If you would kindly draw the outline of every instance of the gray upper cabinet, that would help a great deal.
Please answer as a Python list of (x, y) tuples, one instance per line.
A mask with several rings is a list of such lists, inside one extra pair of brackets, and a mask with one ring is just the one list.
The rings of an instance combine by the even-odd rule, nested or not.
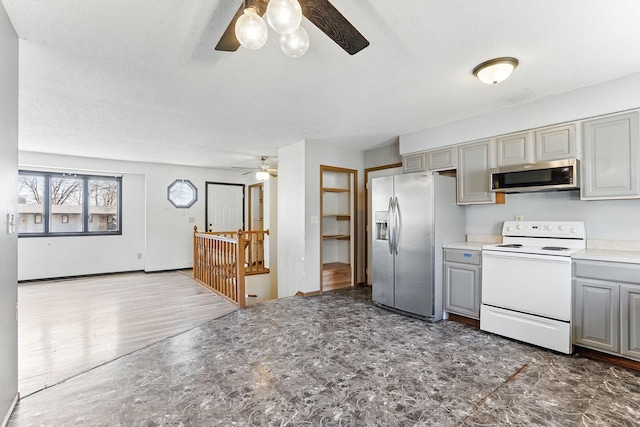
[(640, 159), (640, 145), (638, 115), (638, 110), (630, 113), (616, 115), (584, 122), (584, 157), (582, 164), (581, 199), (586, 200), (640, 198), (640, 184), (638, 170)]
[(532, 140), (530, 131), (516, 134), (503, 136), (496, 138), (497, 163), (497, 167), (499, 167), (532, 163)]
[(542, 162), (572, 158), (577, 157), (576, 130), (576, 125), (573, 123), (536, 130), (534, 133), (535, 139), (535, 162)]
[(458, 146), (457, 196), (457, 200), (458, 204), (482, 204), (495, 203), (497, 194), (490, 192), (489, 170), (492, 166), (492, 160), (494, 157), (492, 141), (490, 139), (469, 144)]
[(403, 173), (410, 173), (424, 171), (426, 170), (425, 153), (421, 152), (422, 153), (417, 153), (403, 156)]
[(456, 147), (446, 147), (448, 148), (439, 149), (426, 152), (427, 168), (430, 171), (437, 171), (444, 170), (455, 169), (457, 165), (457, 152)]

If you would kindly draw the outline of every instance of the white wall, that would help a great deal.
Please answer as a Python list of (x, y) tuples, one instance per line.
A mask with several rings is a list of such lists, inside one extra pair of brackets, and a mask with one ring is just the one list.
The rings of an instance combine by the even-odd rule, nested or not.
[(298, 291), (305, 291), (305, 219), (306, 215), (305, 206), (305, 141), (300, 141), (278, 150), (278, 210), (277, 226), (278, 230), (277, 250), (278, 254), (277, 266), (278, 270), (278, 298), (293, 296)]
[(108, 236), (80, 236), (20, 238), (18, 244), (18, 280), (28, 280), (112, 272), (144, 270), (144, 239), (145, 235), (144, 216), (144, 199), (145, 181), (144, 175), (134, 174), (122, 174), (122, 235)]
[[(526, 104), (499, 110), (479, 116), (410, 134), (400, 136), (400, 152), (404, 154), (504, 134), (511, 132), (593, 117), (640, 107), (640, 73), (619, 79), (545, 98)], [(640, 228), (637, 223), (640, 216), (640, 200), (580, 201), (578, 191), (525, 194), (508, 194), (504, 205), (488, 205), (468, 206), (466, 234), (500, 234), (502, 221), (514, 219), (514, 214), (524, 214), (526, 220), (578, 220), (585, 221), (588, 239), (623, 240), (640, 240)]]
[(389, 145), (365, 151), (364, 156), (364, 168), (370, 168), (392, 164), (402, 162), (402, 157), (399, 152), (399, 139), (397, 138), (389, 144)]
[(640, 200), (579, 201), (579, 191), (562, 192), (507, 194), (505, 205), (485, 205), (467, 206), (467, 214), (466, 233), (471, 234), (501, 234), (502, 221), (513, 220), (515, 214), (523, 214), (526, 220), (567, 220), (584, 221), (587, 233), (587, 239), (620, 240), (631, 240), (640, 241)]
[(321, 143), (306, 141), (305, 162), (305, 280), (303, 292), (312, 292), (320, 290), (320, 224), (311, 222), (311, 216), (322, 217), (320, 210), (320, 165), (339, 167), (357, 170), (357, 189), (356, 198), (358, 210), (356, 214), (357, 222), (356, 236), (357, 252), (357, 266), (356, 279), (357, 283), (364, 282), (364, 259), (363, 255), (364, 241), (364, 197), (363, 186), (364, 152), (336, 147), (328, 147)]
[(9, 234), (8, 214), (17, 215), (17, 175), (18, 153), (18, 39), (4, 7), (0, 3), (0, 58), (2, 65), (0, 69), (0, 425), (4, 425), (17, 396), (18, 365), (17, 344), (17, 234)]
[[(19, 280), (135, 270), (158, 271), (192, 267), (193, 262), (193, 245), (192, 236), (194, 224), (201, 230), (205, 229), (205, 181), (236, 183), (245, 183), (240, 171), (235, 175), (227, 171), (181, 166), (108, 160), (25, 152), (19, 152), (20, 167), (34, 169), (123, 174), (123, 236), (96, 236), (29, 238), (21, 238), (18, 245), (19, 267)], [(176, 179), (189, 179), (198, 189), (198, 200), (190, 209), (176, 209), (167, 199), (167, 187)], [(77, 259), (67, 256), (71, 252)]]
[(400, 154), (406, 154), (469, 141), (581, 119), (640, 107), (640, 73), (592, 86), (547, 97), (524, 104), (494, 111), (478, 116), (400, 136)]
[(270, 277), (270, 294), (269, 298), (273, 299), (278, 297), (278, 250), (277, 246), (278, 242), (278, 178), (272, 178), (265, 183), (263, 196), (264, 200), (264, 220), (265, 228), (269, 229), (270, 233), (265, 242), (265, 264), (270, 270), (269, 279)]

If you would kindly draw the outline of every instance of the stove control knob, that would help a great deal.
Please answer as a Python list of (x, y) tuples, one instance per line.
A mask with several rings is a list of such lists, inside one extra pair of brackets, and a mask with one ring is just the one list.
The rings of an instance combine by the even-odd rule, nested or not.
[(554, 226), (552, 225), (548, 225), (547, 228), (549, 231), (553, 230), (554, 228)]
[(517, 229), (519, 230), (523, 229), (523, 226), (521, 225), (517, 225)]
[(572, 232), (570, 233), (577, 233), (578, 231), (577, 227), (571, 227), (570, 231)]
[(510, 231), (512, 231), (513, 227), (509, 226), (507, 228), (508, 233)]
[(558, 228), (558, 230), (562, 232), (563, 230), (564, 232), (566, 228), (565, 225), (559, 225)]

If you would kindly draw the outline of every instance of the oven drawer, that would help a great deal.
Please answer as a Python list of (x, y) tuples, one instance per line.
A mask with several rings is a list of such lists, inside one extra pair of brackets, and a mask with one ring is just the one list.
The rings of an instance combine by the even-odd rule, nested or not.
[(481, 305), (480, 329), (482, 330), (522, 341), (567, 354), (572, 354), (571, 325), (569, 322), (564, 322), (543, 318), (489, 306)]
[(488, 251), (482, 251), (482, 303), (489, 305), (545, 317), (558, 320), (570, 322), (572, 315), (572, 298), (571, 261), (570, 257), (507, 253)]

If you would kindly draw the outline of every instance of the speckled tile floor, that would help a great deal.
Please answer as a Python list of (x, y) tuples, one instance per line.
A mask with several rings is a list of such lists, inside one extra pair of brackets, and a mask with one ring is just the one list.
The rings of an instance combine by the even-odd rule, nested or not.
[(120, 426), (226, 425), (247, 426), (257, 425), (318, 426), (324, 425), (451, 426), (545, 425), (549, 426), (640, 425), (640, 373), (574, 356), (564, 356), (479, 331), (465, 325), (448, 321), (430, 324), (372, 306), (369, 288), (358, 288), (330, 292), (311, 298), (294, 297), (250, 306), (124, 357), (21, 400), (11, 417), (8, 426), (65, 425)]

